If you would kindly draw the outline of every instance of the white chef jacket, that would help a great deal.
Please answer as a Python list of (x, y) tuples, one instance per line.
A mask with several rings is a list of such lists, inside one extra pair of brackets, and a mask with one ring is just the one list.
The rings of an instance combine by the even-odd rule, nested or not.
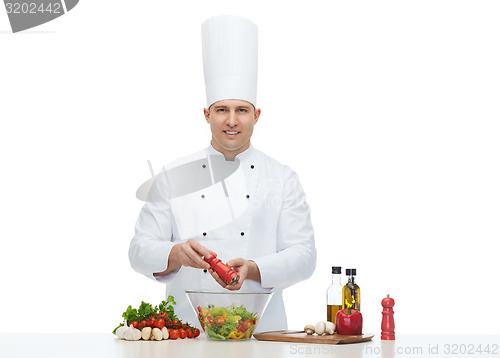
[[(185, 294), (185, 289), (208, 291), (226, 291), (204, 270), (184, 266), (166, 276), (154, 277), (152, 273), (166, 271), (170, 250), (176, 244), (191, 238), (196, 240), (213, 252), (224, 262), (239, 257), (254, 261), (260, 269), (261, 283), (246, 279), (241, 288), (241, 292), (274, 292), (273, 296), (257, 327), (258, 332), (287, 329), (287, 322), (282, 295), (283, 289), (311, 276), (316, 266), (316, 251), (309, 207), (295, 171), (251, 147), (237, 155), (240, 165), (237, 171), (224, 181), (224, 186), (220, 182), (189, 195), (184, 204), (179, 205), (178, 198), (159, 202), (146, 202), (136, 223), (135, 234), (130, 244), (129, 257), (133, 269), (156, 281), (166, 283), (166, 294), (174, 296), (176, 302), (175, 311), (180, 319), (200, 326), (196, 316)], [(237, 208), (246, 207), (242, 215), (232, 213), (233, 219), (221, 227), (203, 228), (210, 226), (210, 221), (196, 219), (228, 211), (228, 205)], [(164, 170), (200, 159), (223, 154), (210, 147), (165, 166)], [(183, 238), (183, 233), (193, 235)]]

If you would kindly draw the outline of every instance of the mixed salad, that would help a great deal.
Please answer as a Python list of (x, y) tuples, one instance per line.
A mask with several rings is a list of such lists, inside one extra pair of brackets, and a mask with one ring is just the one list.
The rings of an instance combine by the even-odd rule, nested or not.
[(235, 308), (233, 304), (227, 307), (204, 307), (198, 306), (198, 317), (203, 328), (210, 339), (218, 340), (241, 339), (249, 339), (256, 325), (257, 319), (257, 314), (248, 311), (243, 305)]

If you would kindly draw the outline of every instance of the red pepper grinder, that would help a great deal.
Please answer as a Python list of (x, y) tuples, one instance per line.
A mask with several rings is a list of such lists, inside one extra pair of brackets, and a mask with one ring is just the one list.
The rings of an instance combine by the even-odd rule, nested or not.
[(239, 280), (239, 275), (229, 266), (225, 264), (219, 259), (215, 258), (217, 257), (215, 253), (211, 252), (210, 258), (203, 257), (204, 259), (219, 276), (223, 280), (229, 285), (235, 285)]
[(393, 308), (396, 302), (391, 298), (390, 298), (388, 293), (387, 297), (382, 300), (381, 303), (383, 307), (382, 315), (381, 330), (381, 340), (395, 340), (395, 330), (394, 313)]

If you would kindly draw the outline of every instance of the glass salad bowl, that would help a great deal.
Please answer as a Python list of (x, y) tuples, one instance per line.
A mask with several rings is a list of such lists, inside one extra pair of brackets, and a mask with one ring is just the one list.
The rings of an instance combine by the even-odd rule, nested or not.
[(254, 331), (271, 298), (272, 293), (220, 292), (207, 292), (186, 290), (186, 294), (193, 308), (208, 339), (222, 341), (247, 340), (251, 338)]

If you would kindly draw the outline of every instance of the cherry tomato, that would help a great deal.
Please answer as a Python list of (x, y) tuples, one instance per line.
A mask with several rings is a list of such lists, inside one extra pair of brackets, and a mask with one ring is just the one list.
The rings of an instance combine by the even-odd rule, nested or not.
[(161, 330), (165, 325), (165, 320), (163, 318), (159, 318), (154, 324), (154, 327), (159, 328)]
[(223, 326), (225, 324), (225, 320), (223, 316), (219, 316), (215, 317), (215, 323), (219, 326)]
[(147, 327), (146, 326), (146, 320), (143, 320), (139, 322), (138, 327), (139, 328)]
[(197, 328), (195, 328), (194, 331), (194, 337), (198, 337), (200, 334), (200, 330)]
[(175, 339), (179, 338), (179, 331), (175, 329), (172, 329), (169, 334), (169, 339), (177, 340)]
[(191, 330), (187, 330), (187, 338), (194, 338), (194, 332)]
[(134, 328), (138, 328), (139, 324), (137, 321), (133, 321), (132, 323), (131, 321), (131, 324)]
[(179, 336), (182, 340), (183, 339), (187, 337), (187, 331), (182, 328), (181, 328), (177, 331), (179, 332)]
[(146, 326), (153, 328), (155, 327), (155, 321), (154, 317), (152, 317), (146, 322)]

